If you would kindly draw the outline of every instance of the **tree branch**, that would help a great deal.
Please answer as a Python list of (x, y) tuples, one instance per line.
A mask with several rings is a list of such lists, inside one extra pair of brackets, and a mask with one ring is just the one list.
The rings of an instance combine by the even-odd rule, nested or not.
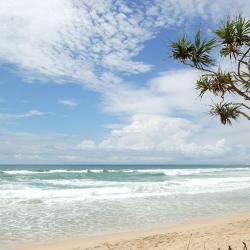
[(250, 120), (250, 116), (249, 116), (245, 113), (241, 111), (238, 112), (247, 119)]
[(238, 60), (238, 68), (237, 73), (238, 77), (244, 82), (247, 83), (249, 82), (245, 80), (241, 75), (241, 62), (242, 64), (245, 57), (246, 57), (250, 50), (250, 46), (247, 50), (242, 56), (240, 60)]
[(231, 86), (234, 91), (241, 96), (245, 98), (243, 99), (250, 101), (250, 97), (240, 90), (232, 83), (231, 82)]
[(200, 67), (194, 65), (183, 61), (183, 65), (184, 64), (193, 68), (203, 71), (208, 72), (214, 75), (215, 74), (217, 73), (211, 70)]
[(250, 110), (250, 107), (248, 106), (243, 103), (233, 103), (231, 102), (232, 105), (236, 105), (244, 107)]
[[(211, 76), (213, 76), (217, 74), (216, 72), (211, 70), (195, 66), (195, 65), (188, 63), (184, 61), (183, 60), (183, 64), (184, 64), (193, 68), (206, 72), (211, 73)], [(243, 97), (244, 97), (245, 100), (249, 100), (250, 102), (250, 97), (243, 92), (239, 89), (232, 83), (230, 84), (232, 89), (233, 90), (238, 94)], [(244, 54), (248, 54), (246, 53), (243, 54), (245, 55), (243, 58), (242, 56), (243, 60), (246, 55)], [(250, 47), (249, 50), (247, 51), (250, 51)], [(246, 82), (248, 81), (243, 80)]]

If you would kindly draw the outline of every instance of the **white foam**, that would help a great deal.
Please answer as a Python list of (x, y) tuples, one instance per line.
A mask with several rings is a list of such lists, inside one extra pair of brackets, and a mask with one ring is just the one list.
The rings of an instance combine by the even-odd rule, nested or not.
[(38, 171), (22, 170), (14, 170), (4, 171), (2, 172), (8, 174), (13, 175), (24, 175), (41, 174), (58, 173), (87, 173), (88, 171), (87, 169), (81, 170), (74, 170), (60, 169), (56, 169), (54, 170), (42, 171)]
[(13, 175), (22, 174), (20, 175), (25, 175), (37, 173), (41, 173), (40, 172), (36, 172), (27, 170), (12, 170), (8, 171), (3, 171), (3, 173)]
[(42, 184), (46, 184), (58, 186), (62, 186), (79, 187), (87, 187), (92, 186), (99, 187), (108, 186), (112, 186), (116, 185), (116, 182), (109, 182), (96, 180), (86, 179), (74, 179), (66, 180), (62, 179), (50, 180), (42, 180), (38, 179), (33, 181), (37, 182), (35, 183)]
[[(168, 177), (162, 182), (162, 178), (157, 181), (150, 181), (150, 178), (146, 179), (149, 181), (140, 181), (140, 176), (134, 181), (126, 181), (127, 175), (123, 176), (122, 181), (110, 181), (91, 179), (92, 175), (87, 175), (80, 178), (74, 177), (74, 179), (59, 179), (43, 179), (38, 176), (32, 176), (32, 178), (20, 176), (15, 177), (15, 179), (7, 178), (1, 181), (0, 190), (0, 201), (5, 199), (12, 200), (40, 199), (47, 202), (48, 201), (56, 202), (62, 200), (69, 202), (73, 200), (117, 199), (156, 196), (164, 195), (189, 194), (196, 194), (221, 192), (225, 192), (250, 188), (249, 168), (205, 168), (201, 169), (139, 169), (135, 170), (129, 169), (117, 170), (119, 169), (107, 170), (112, 173), (119, 172), (121, 177), (123, 172), (130, 175), (162, 173)], [(3, 171), (6, 173), (15, 175), (25, 175), (46, 173), (89, 173), (88, 169), (80, 170), (55, 169), (44, 172), (24, 170)], [(97, 174), (102, 174), (103, 169), (92, 169), (91, 172)]]
[(66, 200), (69, 202), (72, 200), (82, 200), (105, 199), (114, 199), (129, 198), (144, 197), (165, 195), (188, 194), (196, 194), (207, 193), (224, 192), (243, 189), (250, 188), (250, 177), (223, 177), (221, 178), (195, 178), (157, 182), (121, 182), (89, 181), (63, 180), (46, 180), (47, 183), (54, 183), (64, 185), (71, 185), (72, 189), (68, 187), (64, 188), (42, 188), (23, 183), (18, 185), (10, 184), (2, 185), (0, 192), (0, 199), (18, 199), (22, 200), (27, 199), (40, 199), (46, 201), (51, 201)]
[(195, 169), (147, 169), (133, 170), (133, 172), (144, 173), (154, 173), (152, 174), (162, 173), (168, 176), (189, 175), (208, 174), (216, 173), (218, 172), (222, 172), (239, 171), (249, 171), (250, 169), (250, 168), (199, 168)]

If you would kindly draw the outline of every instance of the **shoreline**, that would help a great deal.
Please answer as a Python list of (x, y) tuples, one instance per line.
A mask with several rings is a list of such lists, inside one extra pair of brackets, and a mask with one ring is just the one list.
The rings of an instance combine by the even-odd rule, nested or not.
[(186, 249), (189, 243), (190, 245), (190, 249), (204, 249), (204, 245), (208, 249), (214, 249), (223, 248), (227, 249), (230, 244), (233, 248), (242, 249), (242, 241), (245, 241), (250, 246), (250, 212), (241, 213), (231, 213), (226, 215), (197, 218), (180, 223), (160, 227), (147, 230), (133, 231), (127, 232), (85, 237), (75, 239), (56, 241), (50, 243), (29, 245), (13, 248), (10, 250), (90, 250), (94, 249), (99, 250), (111, 249), (118, 250), (161, 249)]

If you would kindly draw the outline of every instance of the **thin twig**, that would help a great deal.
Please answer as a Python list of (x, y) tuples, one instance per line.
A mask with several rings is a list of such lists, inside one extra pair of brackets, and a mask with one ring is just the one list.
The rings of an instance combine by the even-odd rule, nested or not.
[(188, 247), (187, 245), (187, 250), (189, 250), (190, 242), (191, 242), (192, 232), (189, 239)]
[(243, 246), (243, 250), (248, 250), (247, 247), (246, 243), (244, 242), (242, 242), (244, 247)]

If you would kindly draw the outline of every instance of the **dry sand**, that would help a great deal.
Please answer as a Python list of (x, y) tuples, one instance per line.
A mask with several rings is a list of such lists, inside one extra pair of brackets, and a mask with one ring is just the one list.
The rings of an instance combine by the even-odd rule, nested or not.
[(173, 250), (185, 250), (212, 249), (217, 250), (219, 247), (221, 250), (228, 249), (229, 244), (235, 250), (243, 249), (242, 241), (246, 242), (250, 250), (250, 214), (234, 214), (218, 218), (214, 218), (198, 219), (174, 226), (162, 228), (155, 230), (140, 232), (135, 232), (116, 234), (103, 236), (84, 238), (73, 240), (69, 240), (55, 243), (25, 247), (17, 250)]

